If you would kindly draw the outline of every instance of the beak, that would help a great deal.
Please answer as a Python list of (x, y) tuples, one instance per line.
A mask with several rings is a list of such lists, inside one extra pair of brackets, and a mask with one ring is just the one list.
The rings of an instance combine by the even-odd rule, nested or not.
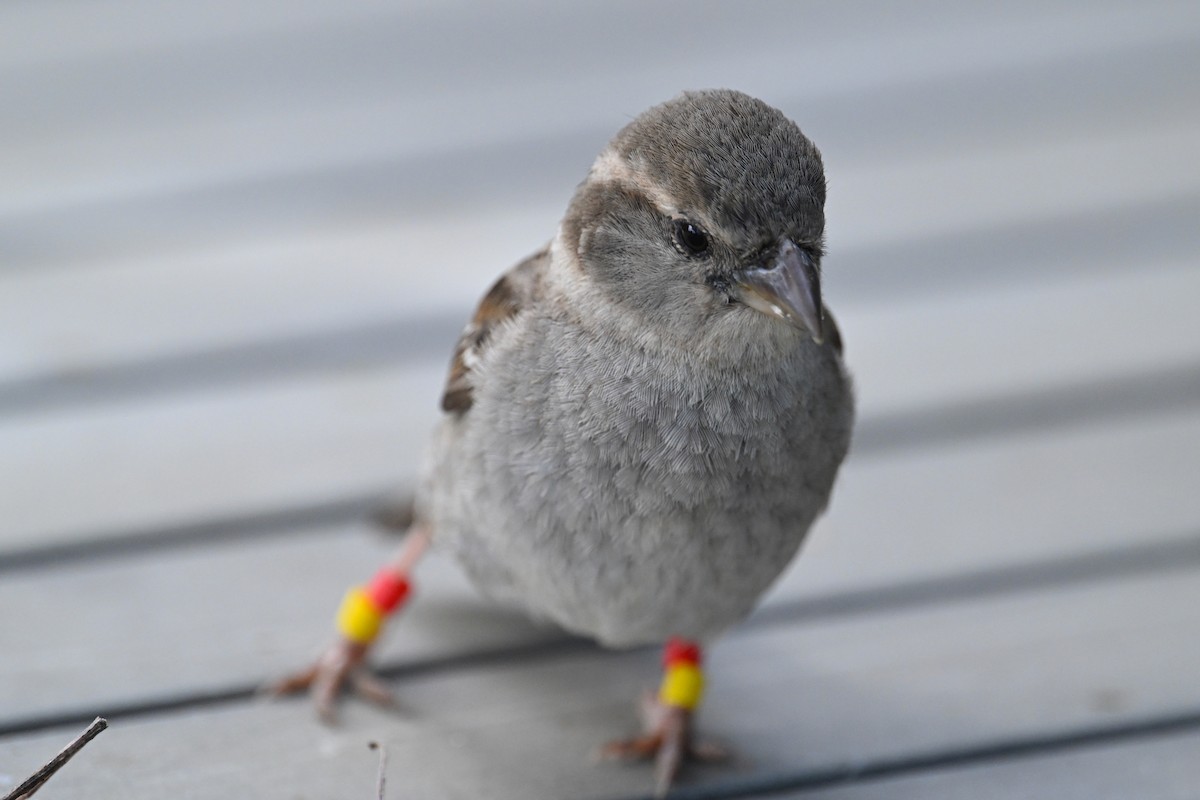
[(819, 276), (815, 265), (810, 257), (790, 239), (785, 239), (771, 263), (746, 269), (739, 274), (737, 284), (742, 302), (760, 312), (780, 318), (799, 328), (806, 329), (817, 343), (823, 342), (823, 318)]

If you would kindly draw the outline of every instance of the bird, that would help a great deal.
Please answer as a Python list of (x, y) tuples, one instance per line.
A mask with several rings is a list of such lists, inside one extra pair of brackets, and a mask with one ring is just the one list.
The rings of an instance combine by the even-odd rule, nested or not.
[(645, 731), (603, 747), (610, 758), (655, 760), (655, 793), (665, 794), (684, 760), (719, 756), (717, 748), (697, 742), (694, 719), (704, 691), (703, 648), (745, 617), (796, 554), (811, 525), (826, 507), (853, 433), (854, 395), (837, 324), (822, 299), (826, 185), (821, 154), (796, 124), (776, 108), (737, 90), (688, 91), (633, 118), (603, 149), (579, 184), (551, 242), (502, 275), (487, 291), (456, 344), (441, 400), (442, 411), (413, 501), (409, 535), (371, 582), (348, 592), (338, 615), (339, 635), (313, 664), (275, 684), (277, 693), (310, 690), (327, 718), (345, 683), (380, 701), (389, 693), (365, 668), (365, 659), (385, 620), (406, 602), (413, 571), (430, 544), (449, 550), (482, 593), (613, 648), (665, 644), (662, 688), (644, 701)]

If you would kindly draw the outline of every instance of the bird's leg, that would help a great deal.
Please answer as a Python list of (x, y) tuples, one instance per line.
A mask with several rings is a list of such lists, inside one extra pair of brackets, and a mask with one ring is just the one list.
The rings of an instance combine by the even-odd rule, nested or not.
[(395, 556), (382, 567), (368, 584), (352, 588), (345, 596), (336, 618), (337, 636), (311, 666), (264, 687), (272, 696), (311, 690), (318, 715), (327, 722), (334, 721), (336, 700), (345, 684), (371, 701), (384, 705), (391, 704), (391, 691), (365, 667), (364, 661), (388, 617), (402, 607), (411, 591), (409, 576), (429, 545), (429, 529), (418, 523), (412, 527)]
[(629, 760), (655, 759), (655, 797), (664, 797), (684, 759), (706, 761), (722, 760), (728, 756), (723, 749), (709, 743), (698, 743), (694, 737), (694, 718), (704, 690), (704, 676), (701, 667), (702, 650), (698, 644), (674, 637), (666, 643), (663, 656), (664, 674), (657, 696), (647, 693), (642, 699), (643, 734), (628, 740), (610, 742), (604, 746), (601, 753), (603, 758)]

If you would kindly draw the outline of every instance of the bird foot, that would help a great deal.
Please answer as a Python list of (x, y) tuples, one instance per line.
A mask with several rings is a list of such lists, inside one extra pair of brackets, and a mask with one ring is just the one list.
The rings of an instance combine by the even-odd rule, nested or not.
[(655, 797), (661, 798), (666, 796), (683, 761), (716, 762), (727, 760), (730, 754), (721, 746), (708, 742), (697, 741), (694, 736), (694, 714), (690, 710), (662, 704), (653, 694), (648, 693), (642, 697), (641, 708), (644, 730), (642, 735), (625, 740), (611, 741), (601, 748), (600, 757), (605, 760), (638, 761), (655, 760)]
[(394, 698), (390, 689), (363, 664), (367, 648), (363, 645), (339, 638), (313, 664), (298, 672), (286, 676), (263, 687), (264, 693), (274, 697), (311, 691), (316, 711), (321, 720), (330, 724), (336, 722), (336, 702), (345, 687), (375, 704), (386, 707), (394, 705)]

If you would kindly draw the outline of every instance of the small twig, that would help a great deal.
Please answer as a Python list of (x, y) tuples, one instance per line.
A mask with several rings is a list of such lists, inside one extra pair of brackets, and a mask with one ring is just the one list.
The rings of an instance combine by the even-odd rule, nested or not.
[(97, 717), (90, 726), (46, 764), (38, 770), (34, 774), (1, 800), (25, 800), (31, 797), (64, 765), (90, 741), (107, 728), (107, 720)]
[(386, 775), (387, 757), (386, 750), (382, 744), (375, 741), (368, 742), (369, 749), (380, 751), (380, 758), (377, 782), (377, 788), (378, 800), (384, 800)]

